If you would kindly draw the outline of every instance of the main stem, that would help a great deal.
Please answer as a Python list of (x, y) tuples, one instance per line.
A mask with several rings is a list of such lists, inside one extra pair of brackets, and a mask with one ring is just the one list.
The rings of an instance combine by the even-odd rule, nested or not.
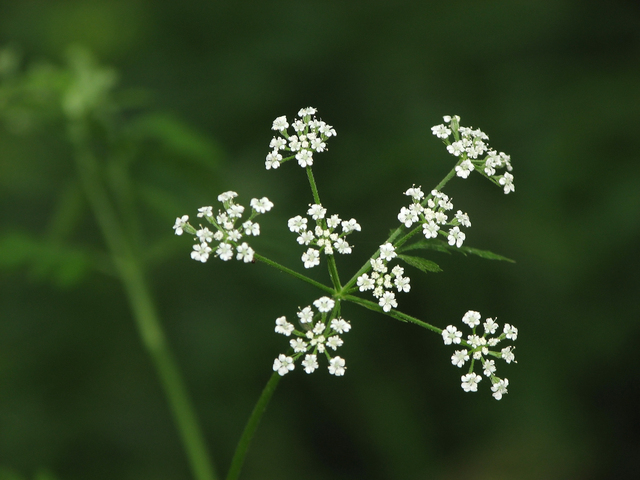
[(175, 421), (190, 464), (195, 480), (216, 480), (217, 478), (205, 444), (204, 437), (199, 427), (194, 409), (176, 362), (168, 346), (150, 290), (144, 277), (143, 270), (128, 240), (102, 181), (97, 160), (92, 152), (84, 123), (77, 122), (70, 125), (69, 133), (76, 150), (76, 162), (81, 183), (115, 264), (116, 269), (125, 289), (142, 342), (155, 367)]
[(239, 476), (242, 467), (250, 444), (261, 419), (281, 377), (278, 372), (274, 372), (271, 376), (255, 406), (251, 414), (236, 448), (226, 480), (236, 480)]

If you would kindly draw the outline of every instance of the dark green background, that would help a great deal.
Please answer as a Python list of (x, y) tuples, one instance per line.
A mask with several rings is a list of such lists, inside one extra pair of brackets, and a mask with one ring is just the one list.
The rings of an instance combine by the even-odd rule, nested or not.
[[(485, 130), (493, 147), (512, 155), (517, 192), (507, 196), (477, 175), (446, 187), (456, 207), (468, 212), (473, 223), (466, 242), (516, 259), (516, 264), (432, 254), (445, 272), (426, 276), (412, 272), (412, 293), (399, 297), (402, 309), (441, 327), (458, 321), (470, 308), (518, 326), (517, 365), (501, 365), (497, 373), (510, 379), (510, 392), (500, 403), (492, 399), (485, 381), (477, 394), (463, 394), (449, 348), (435, 334), (347, 305), (342, 313), (354, 324), (342, 351), (349, 369), (344, 379), (333, 378), (323, 370), (309, 377), (299, 369), (282, 380), (254, 441), (243, 472), (246, 479), (588, 479), (633, 478), (640, 453), (639, 378), (635, 353), (639, 331), (640, 201), (640, 9), (634, 1), (585, 2), (568, 0), (424, 2), (413, 1), (251, 2), (116, 0), (84, 1), (4, 0), (0, 5), (0, 43), (21, 49), (26, 63), (47, 61), (62, 65), (69, 44), (88, 46), (102, 63), (118, 68), (121, 86), (151, 91), (151, 108), (176, 115), (213, 142), (210, 168), (197, 168), (156, 148), (144, 149), (133, 169), (135, 177), (163, 187), (180, 208), (166, 215), (144, 217), (150, 237), (171, 236), (174, 218), (215, 202), (218, 193), (234, 188), (246, 204), (251, 197), (270, 196), (277, 208), (262, 219), (263, 236), (254, 243), (258, 251), (289, 266), (299, 265), (300, 248), (285, 227), (286, 218), (302, 212), (311, 199), (303, 172), (293, 164), (275, 172), (263, 170), (273, 118), (312, 105), (339, 133), (314, 165), (322, 199), (330, 211), (359, 219), (364, 231), (353, 235), (354, 255), (338, 262), (347, 278), (385, 238), (406, 198), (400, 193), (414, 183), (430, 190), (450, 169), (452, 160), (429, 130), (446, 114), (460, 114), (463, 123)], [(42, 252), (33, 247), (33, 262), (0, 271), (0, 468), (30, 478), (46, 470), (60, 479), (189, 479), (188, 467), (150, 361), (143, 352), (120, 283), (105, 274), (88, 271), (78, 282), (57, 281), (36, 268)], [(318, 298), (317, 292), (260, 265), (191, 262), (189, 240), (173, 237), (173, 253), (148, 272), (166, 329), (188, 384), (219, 472), (225, 472), (246, 419), (286, 341), (273, 333), (273, 321)], [(57, 126), (24, 136), (0, 132), (0, 234), (25, 231), (35, 241), (43, 236), (62, 188), (75, 175), (71, 150)], [(72, 242), (88, 248), (100, 248), (100, 233), (87, 210)]]

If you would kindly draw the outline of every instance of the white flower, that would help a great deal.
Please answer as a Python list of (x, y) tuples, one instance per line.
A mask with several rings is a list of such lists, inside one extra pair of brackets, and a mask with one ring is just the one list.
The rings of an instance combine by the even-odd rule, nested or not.
[(492, 319), (491, 318), (487, 318), (483, 326), (485, 334), (494, 334), (498, 328), (498, 324)]
[(213, 239), (213, 232), (211, 232), (207, 227), (203, 227), (195, 233), (199, 240), (203, 243), (210, 243)]
[(468, 350), (464, 349), (459, 351), (455, 351), (451, 358), (452, 364), (460, 368), (465, 364), (465, 362), (469, 360), (469, 356), (467, 351)]
[(287, 129), (289, 125), (287, 121), (286, 116), (280, 116), (274, 120), (272, 127), (272, 130), (283, 131)]
[(312, 322), (313, 316), (313, 312), (310, 306), (307, 306), (298, 312), (297, 315), (301, 324), (308, 323)]
[(318, 110), (313, 107), (308, 107), (299, 110), (298, 115), (301, 119), (302, 118), (306, 116), (314, 115), (316, 112)]
[(208, 245), (207, 243), (203, 243), (199, 244), (195, 244), (191, 253), (191, 258), (197, 261), (204, 263), (206, 262), (212, 249)]
[(396, 257), (396, 254), (395, 249), (391, 243), (388, 242), (380, 246), (380, 258), (381, 258), (386, 261), (389, 261)]
[(232, 241), (236, 242), (242, 237), (242, 233), (241, 235), (240, 231), (233, 229), (234, 230), (230, 230), (227, 234), (228, 239)]
[(235, 204), (231, 204), (227, 209), (227, 212), (230, 218), (240, 218), (242, 215), (244, 211), (244, 206)]
[(336, 376), (343, 376), (345, 372), (346, 368), (344, 359), (338, 356), (336, 356), (330, 360), (329, 373)]
[(276, 323), (275, 332), (288, 336), (293, 332), (294, 328), (293, 324), (287, 322), (286, 317), (282, 316), (276, 319)]
[(321, 138), (315, 138), (311, 140), (311, 148), (317, 152), (322, 152), (324, 151), (326, 147), (326, 143), (323, 142)]
[(311, 150), (303, 149), (301, 149), (296, 155), (295, 157), (298, 161), (299, 165), (304, 168), (313, 165), (313, 161), (312, 152)]
[(210, 206), (206, 206), (198, 209), (199, 214), (198, 212), (197, 216), (200, 217), (213, 217), (212, 208), (214, 207)]
[(379, 305), (382, 307), (383, 311), (388, 312), (393, 308), (397, 308), (397, 302), (395, 299), (395, 294), (392, 292), (386, 291), (382, 296), (379, 301)]
[(304, 264), (304, 268), (311, 268), (320, 264), (320, 252), (312, 248), (309, 248), (302, 256), (301, 258)]
[(328, 228), (332, 230), (334, 229), (340, 224), (341, 220), (337, 214), (333, 215), (327, 219), (327, 224)]
[(331, 311), (335, 305), (335, 301), (327, 296), (323, 296), (313, 302), (314, 306), (318, 309), (318, 311), (322, 313), (326, 313)]
[(231, 244), (225, 243), (220, 243), (216, 251), (216, 254), (221, 260), (226, 261), (230, 260), (233, 256), (233, 248)]
[(494, 393), (492, 395), (496, 400), (500, 400), (504, 394), (508, 393), (507, 389), (509, 382), (507, 378), (501, 379), (492, 385), (491, 389)]
[(507, 172), (499, 179), (499, 183), (504, 186), (504, 193), (507, 194), (510, 192), (514, 192), (515, 191), (515, 187), (513, 183), (514, 177), (513, 175)]
[(413, 223), (418, 222), (419, 218), (417, 214), (413, 211), (406, 207), (402, 207), (400, 212), (397, 217), (400, 222), (405, 225), (408, 229)]
[(445, 127), (445, 126), (441, 124), (442, 125), (438, 125), (431, 128), (433, 135), (435, 135), (439, 138), (444, 139), (448, 137), (451, 133), (451, 130)]
[(461, 343), (462, 332), (458, 330), (455, 326), (449, 324), (442, 332), (443, 340), (445, 345), (451, 345), (452, 343), (459, 344)]
[(357, 280), (357, 287), (358, 285), (360, 291), (363, 292), (361, 291), (371, 290), (375, 288), (375, 284), (373, 280), (367, 275), (369, 274), (364, 274), (360, 276), (359, 276)]
[(295, 338), (297, 339), (292, 339), (290, 340), (290, 344), (291, 348), (293, 348), (295, 353), (301, 353), (306, 351), (307, 349), (307, 344), (305, 341), (300, 338)]
[(478, 383), (482, 380), (482, 377), (474, 373), (469, 373), (461, 377), (462, 384), (461, 385), (465, 392), (476, 392)]
[(294, 370), (295, 366), (292, 357), (287, 356), (281, 353), (278, 358), (274, 362), (273, 367), (273, 371), (277, 371), (282, 377), (290, 371)]
[(326, 345), (335, 351), (338, 347), (342, 346), (344, 342), (343, 341), (339, 336), (335, 335), (328, 338)]
[(465, 314), (462, 319), (462, 322), (466, 324), (470, 327), (473, 328), (478, 325), (480, 324), (481, 316), (479, 312), (470, 310), (465, 313)]
[(277, 151), (277, 150), (281, 150), (285, 148), (286, 146), (286, 140), (282, 137), (273, 137), (269, 145), (269, 147)]
[(460, 156), (464, 151), (464, 146), (462, 142), (463, 141), (457, 141), (447, 146), (447, 151), (451, 154), (455, 156)]
[(325, 215), (327, 210), (319, 204), (312, 204), (309, 209), (307, 213), (315, 220), (323, 219)]
[(243, 229), (245, 230), (245, 234), (251, 236), (251, 235), (255, 236), (259, 236), (260, 234), (260, 226), (257, 222), (253, 222), (248, 220), (242, 224)]
[(494, 374), (496, 370), (495, 361), (490, 359), (491, 360), (485, 360), (484, 364), (483, 365), (483, 372), (485, 376), (490, 377)]
[(296, 233), (306, 230), (308, 219), (304, 218), (299, 215), (288, 220), (288, 227), (290, 231)]
[(177, 217), (175, 223), (173, 227), (174, 230), (176, 235), (182, 235), (184, 227), (187, 225), (189, 219), (189, 215), (185, 215), (181, 217)]
[(342, 221), (341, 224), (342, 229), (343, 233), (347, 234), (353, 231), (361, 231), (361, 227), (354, 218), (353, 218), (348, 221)]
[(218, 201), (223, 203), (237, 197), (238, 195), (236, 192), (232, 191), (226, 191), (228, 192), (224, 192), (217, 196), (218, 200)]
[(400, 292), (405, 292), (405, 293), (409, 292), (411, 288), (410, 283), (410, 278), (408, 277), (402, 277), (398, 276), (395, 280), (394, 283), (399, 293)]
[(377, 258), (375, 259), (370, 261), (370, 263), (374, 271), (374, 272), (381, 273), (386, 273), (387, 269), (385, 263), (382, 258)]
[(459, 209), (455, 216), (456, 220), (463, 226), (468, 228), (472, 226), (471, 225), (468, 214), (461, 212)]
[(352, 253), (352, 249), (348, 242), (340, 237), (334, 244), (334, 246), (339, 253), (342, 254), (348, 254)]
[(508, 363), (512, 362), (516, 363), (515, 358), (515, 356), (511, 349), (514, 347), (508, 346), (510, 347), (506, 347), (501, 350), (501, 355), (504, 360)]
[(517, 340), (518, 330), (516, 327), (509, 325), (511, 324), (506, 324), (505, 323), (503, 332), (506, 334), (506, 338), (512, 340)]
[(264, 213), (270, 211), (274, 204), (266, 197), (263, 197), (259, 200), (255, 198), (251, 199), (250, 204), (255, 211), (259, 213)]
[(351, 328), (351, 327), (350, 323), (341, 318), (336, 318), (338, 319), (333, 319), (331, 322), (331, 328), (338, 333), (342, 334), (348, 332)]
[(455, 167), (456, 175), (464, 179), (466, 179), (475, 168), (471, 161), (469, 160), (464, 160), (461, 164)]
[(423, 233), (425, 237), (425, 238), (429, 239), (430, 238), (436, 238), (438, 234), (437, 233), (440, 228), (432, 219), (429, 223), (424, 223), (423, 226)]
[(245, 242), (237, 247), (237, 257), (236, 255), (237, 260), (243, 260), (245, 264), (253, 262), (254, 256), (254, 250)]
[(308, 230), (306, 230), (301, 233), (297, 238), (297, 242), (301, 245), (309, 245), (314, 239), (315, 238), (312, 231)]
[(414, 186), (403, 193), (406, 194), (404, 195), (410, 196), (416, 201), (420, 200), (424, 197), (424, 193), (422, 191), (420, 187), (416, 187)]
[(316, 355), (311, 354), (307, 354), (302, 362), (302, 364), (307, 374), (311, 374), (313, 372), (318, 368), (317, 357)]
[(440, 211), (439, 211), (434, 214), (434, 217), (437, 224), (443, 225), (447, 223), (448, 217), (444, 212)]
[(449, 245), (453, 246), (455, 244), (459, 248), (461, 247), (466, 237), (465, 232), (460, 231), (459, 227), (456, 226), (449, 230), (448, 241)]
[(280, 165), (281, 160), (282, 162), (282, 155), (277, 152), (279, 151), (275, 150), (274, 150), (267, 155), (265, 161), (265, 167), (267, 170), (272, 169), (277, 169)]

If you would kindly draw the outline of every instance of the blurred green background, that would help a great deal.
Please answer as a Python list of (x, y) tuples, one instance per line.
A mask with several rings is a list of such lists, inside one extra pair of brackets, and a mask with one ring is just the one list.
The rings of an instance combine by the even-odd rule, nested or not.
[[(287, 344), (273, 333), (273, 321), (318, 298), (317, 292), (264, 266), (212, 261), (203, 265), (189, 259), (190, 241), (171, 235), (175, 217), (214, 203), (218, 192), (234, 189), (243, 201), (267, 195), (277, 207), (261, 220), (263, 234), (253, 245), (261, 253), (288, 266), (298, 267), (301, 250), (285, 227), (286, 219), (301, 212), (311, 199), (304, 173), (293, 164), (269, 173), (263, 168), (273, 118), (313, 105), (338, 134), (314, 165), (321, 196), (329, 210), (362, 223), (351, 258), (338, 260), (347, 278), (385, 238), (406, 198), (400, 194), (414, 183), (430, 190), (450, 169), (453, 161), (429, 129), (448, 113), (489, 134), (491, 146), (512, 156), (517, 192), (507, 196), (477, 175), (450, 183), (446, 190), (473, 221), (466, 244), (515, 258), (515, 264), (433, 253), (444, 272), (427, 276), (412, 272), (413, 292), (400, 298), (401, 309), (442, 327), (458, 321), (469, 308), (518, 326), (517, 365), (500, 366), (498, 374), (510, 378), (510, 394), (497, 403), (484, 383), (477, 394), (463, 394), (449, 348), (434, 334), (346, 304), (343, 313), (354, 325), (342, 351), (349, 369), (345, 378), (333, 378), (323, 370), (309, 377), (299, 369), (282, 380), (251, 447), (242, 479), (586, 479), (635, 478), (640, 450), (640, 380), (632, 353), (640, 330), (640, 156), (636, 143), (640, 129), (640, 7), (634, 1), (350, 2), (267, 1), (249, 2), (118, 0), (5, 0), (0, 3), (0, 45), (19, 51), (24, 65), (66, 65), (69, 45), (89, 49), (100, 64), (114, 67), (127, 109), (120, 117), (137, 144), (125, 166), (136, 182), (128, 191), (140, 217), (141, 238), (153, 249), (147, 272), (170, 343), (186, 379), (219, 473), (225, 473), (245, 421), (270, 374), (273, 359)], [(152, 365), (143, 350), (121, 284), (112, 276), (101, 234), (82, 195), (75, 190), (73, 153), (60, 118), (31, 117), (18, 109), (0, 130), (0, 479), (188, 479), (189, 468)], [(66, 201), (72, 214), (62, 219), (55, 215)]]

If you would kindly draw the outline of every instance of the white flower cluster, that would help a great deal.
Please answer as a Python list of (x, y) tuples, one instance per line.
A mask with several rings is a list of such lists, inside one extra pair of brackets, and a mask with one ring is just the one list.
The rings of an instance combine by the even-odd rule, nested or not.
[(313, 304), (319, 313), (314, 313), (311, 306), (304, 307), (297, 314), (302, 331), (295, 329), (294, 325), (288, 322), (285, 316), (277, 318), (275, 332), (288, 337), (292, 335), (297, 338), (291, 339), (289, 343), (293, 351), (293, 355), (280, 354), (274, 361), (273, 370), (278, 372), (282, 376), (294, 370), (296, 360), (304, 354), (304, 359), (301, 363), (307, 374), (313, 373), (318, 367), (318, 354), (325, 354), (329, 362), (328, 369), (330, 374), (337, 376), (343, 376), (346, 370), (345, 360), (339, 356), (331, 357), (328, 350), (336, 351), (344, 343), (340, 335), (347, 332), (351, 329), (350, 323), (341, 318), (332, 318), (331, 313), (335, 305), (335, 300), (325, 296), (314, 301)]
[[(332, 255), (336, 251), (341, 254), (351, 254), (352, 246), (343, 238), (355, 231), (361, 231), (361, 227), (354, 218), (347, 221), (343, 220), (336, 214), (326, 218), (326, 208), (319, 204), (311, 204), (307, 213), (317, 225), (312, 229), (308, 228), (308, 219), (298, 215), (288, 220), (288, 227), (290, 231), (299, 235), (297, 239), (299, 244), (307, 246), (312, 245), (319, 249), (310, 248), (301, 256), (305, 268), (312, 268), (320, 263), (320, 253), (323, 252), (327, 255)], [(341, 233), (336, 231), (340, 225)]]
[(380, 246), (379, 250), (380, 254), (378, 258), (372, 259), (370, 263), (373, 270), (372, 274), (365, 273), (359, 276), (357, 280), (357, 285), (360, 291), (372, 290), (373, 296), (377, 299), (379, 304), (385, 312), (389, 312), (393, 308), (397, 308), (397, 302), (395, 298), (395, 293), (391, 290), (395, 287), (398, 292), (409, 292), (411, 288), (410, 283), (410, 278), (404, 275), (404, 268), (398, 265), (394, 266), (389, 272), (387, 265), (388, 262), (396, 257), (395, 249), (392, 244), (388, 242)]
[[(496, 368), (494, 360), (485, 358), (489, 356), (502, 359), (509, 363), (516, 363), (512, 345), (497, 351), (488, 350), (490, 347), (494, 347), (505, 338), (513, 341), (517, 340), (518, 329), (508, 324), (504, 325), (503, 332), (497, 337), (487, 338), (487, 335), (494, 335), (500, 326), (491, 318), (487, 318), (483, 324), (484, 333), (481, 337), (476, 332), (476, 328), (481, 322), (481, 316), (479, 312), (470, 310), (463, 316), (462, 321), (472, 328), (472, 334), (468, 335), (465, 344), (470, 350), (465, 349), (455, 351), (451, 358), (452, 364), (461, 368), (471, 357), (471, 362), (469, 372), (461, 377), (461, 385), (465, 392), (477, 392), (477, 385), (482, 380), (481, 376), (473, 372), (475, 360), (479, 360), (482, 365), (484, 375), (491, 379), (492, 385), (493, 397), (499, 400), (506, 394), (509, 383), (507, 378), (501, 379), (495, 375)], [(445, 345), (458, 344), (462, 343), (462, 332), (452, 325), (448, 325), (442, 334)]]
[[(301, 167), (305, 168), (312, 165), (314, 152), (322, 152), (327, 149), (326, 140), (332, 136), (337, 136), (334, 128), (322, 121), (315, 118), (316, 109), (312, 107), (300, 109), (298, 116), (292, 123), (295, 134), (289, 135), (287, 130), (289, 126), (286, 116), (282, 116), (275, 119), (271, 129), (277, 131), (283, 136), (273, 137), (270, 143), (271, 152), (266, 157), (265, 166), (267, 170), (277, 168), (286, 161), (295, 158)], [(285, 153), (284, 159), (283, 152), (289, 152), (290, 154)]]
[[(457, 176), (466, 179), (476, 167), (495, 183), (503, 187), (505, 195), (516, 190), (513, 183), (514, 177), (511, 173), (512, 167), (510, 160), (510, 156), (502, 152), (497, 152), (489, 147), (486, 142), (489, 138), (482, 130), (459, 126), (460, 116), (444, 116), (443, 120), (448, 125), (442, 124), (432, 127), (432, 133), (446, 143), (448, 152), (462, 160), (455, 168)], [(503, 175), (496, 175), (496, 169), (507, 169)], [(453, 133), (453, 142), (449, 139)]]
[(234, 199), (239, 195), (235, 192), (229, 191), (218, 195), (218, 201), (223, 204), (224, 211), (220, 211), (214, 216), (212, 205), (199, 208), (197, 216), (205, 218), (209, 223), (215, 227), (215, 233), (201, 225), (197, 230), (189, 224), (188, 214), (177, 218), (173, 227), (176, 235), (181, 235), (186, 232), (195, 236), (197, 240), (190, 257), (205, 264), (213, 250), (210, 244), (217, 242), (215, 253), (221, 260), (226, 261), (231, 260), (235, 253), (236, 259), (248, 263), (253, 262), (254, 250), (245, 242), (238, 244), (244, 235), (257, 237), (260, 233), (260, 225), (253, 221), (256, 216), (268, 212), (273, 207), (273, 203), (266, 197), (260, 199), (254, 198), (249, 202), (253, 213), (245, 221), (241, 220), (245, 210), (244, 206), (234, 203)]
[[(466, 227), (470, 227), (471, 225), (468, 215), (459, 210), (450, 221), (447, 212), (451, 211), (453, 207), (452, 201), (446, 194), (433, 190), (430, 197), (427, 201), (425, 207), (422, 201), (424, 194), (420, 187), (413, 186), (403, 193), (408, 196), (412, 197), (413, 203), (407, 207), (402, 207), (397, 219), (408, 228), (417, 223), (422, 225), (424, 237), (428, 239), (437, 237), (439, 232), (447, 237), (449, 245), (461, 247), (466, 237), (465, 233), (460, 230), (460, 226)], [(440, 231), (441, 226), (448, 226), (452, 227), (447, 234)]]

